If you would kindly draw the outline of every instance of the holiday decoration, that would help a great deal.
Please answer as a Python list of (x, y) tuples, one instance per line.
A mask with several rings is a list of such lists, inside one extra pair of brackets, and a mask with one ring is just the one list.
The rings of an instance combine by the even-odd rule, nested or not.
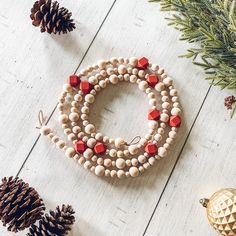
[(72, 14), (72, 13), (67, 10), (67, 9), (63, 7), (59, 7), (59, 3), (56, 1), (52, 2), (51, 0), (39, 0), (34, 3), (34, 4), (31, 10), (31, 14), (30, 17), (32, 20), (32, 24), (37, 27), (40, 26), (41, 30), (41, 32), (46, 32), (50, 34), (52, 33), (57, 34), (66, 33), (74, 30), (75, 28), (75, 24), (71, 18)]
[[(41, 128), (40, 132), (49, 138), (56, 146), (64, 151), (66, 156), (77, 161), (85, 168), (90, 170), (99, 176), (116, 177), (120, 178), (125, 177), (135, 177), (142, 173), (151, 166), (158, 160), (166, 156), (171, 145), (176, 137), (178, 129), (181, 123), (181, 119), (180, 115), (181, 111), (177, 91), (173, 85), (173, 81), (157, 64), (151, 64), (147, 58), (143, 57), (139, 59), (134, 57), (130, 58), (123, 58), (121, 57), (108, 60), (100, 60), (97, 65), (90, 66), (86, 69), (81, 71), (78, 75), (73, 75), (69, 77), (68, 83), (63, 86), (63, 91), (59, 99), (58, 109), (59, 115), (58, 119), (69, 141), (73, 142), (73, 146), (67, 144), (61, 139), (48, 127), (42, 125), (43, 121), (40, 121)], [(144, 137), (137, 136), (129, 143), (122, 138), (118, 137), (114, 139), (96, 131), (95, 125), (89, 121), (89, 112), (97, 94), (111, 84), (115, 85), (121, 81), (133, 83), (148, 96), (150, 109), (147, 113), (148, 126), (149, 130)], [(161, 96), (161, 105), (157, 101), (157, 96)], [(151, 75), (152, 81), (149, 80)]]
[(229, 236), (235, 236), (236, 234), (236, 189), (229, 188), (227, 189), (223, 189), (213, 194), (210, 199), (201, 199), (200, 202), (203, 206), (207, 208), (207, 215), (210, 223), (216, 231), (217, 231), (222, 234), (220, 235)]
[[(173, 12), (172, 16), (168, 18), (170, 25), (173, 25), (183, 33), (181, 39), (200, 46), (194, 48), (190, 48), (185, 56), (185, 57), (193, 59), (194, 64), (201, 66), (206, 71), (207, 77), (206, 79), (211, 80), (213, 85), (219, 86), (223, 89), (226, 88), (236, 91), (236, 46), (235, 42), (236, 22), (236, 6), (235, 1), (227, 0), (213, 0), (209, 1), (203, 0), (149, 0), (152, 2), (160, 2), (163, 11), (168, 11)], [(232, 117), (236, 109), (231, 109), (231, 115)]]
[(8, 178), (4, 177), (0, 186), (0, 219), (5, 227), (6, 225), (9, 231), (17, 232), (23, 230), (28, 227), (32, 224), (36, 222), (36, 220), (40, 219), (42, 215), (45, 208), (42, 200), (36, 190), (23, 181), (17, 177), (16, 178), (10, 177)]
[(58, 205), (55, 211), (50, 211), (50, 213), (49, 214), (45, 214), (39, 222), (39, 226), (33, 225), (31, 226), (27, 235), (28, 236), (40, 236), (45, 235), (45, 236), (49, 235), (58, 236), (63, 236), (67, 234), (71, 229), (71, 227), (73, 224), (75, 220), (74, 213), (75, 213), (73, 209), (70, 205), (62, 205), (61, 209)]

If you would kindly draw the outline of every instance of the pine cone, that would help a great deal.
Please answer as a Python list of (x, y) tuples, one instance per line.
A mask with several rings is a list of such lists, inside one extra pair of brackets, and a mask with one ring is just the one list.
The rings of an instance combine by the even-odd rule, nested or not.
[(59, 33), (59, 34), (63, 33), (64, 34), (68, 32), (73, 31), (74, 28), (75, 30), (75, 24), (72, 19), (70, 19), (72, 15), (73, 14), (66, 9), (67, 8), (61, 7), (59, 9), (59, 3), (56, 1), (52, 2), (51, 0), (39, 0), (34, 3), (32, 10), (31, 8), (31, 13), (30, 17), (32, 20), (32, 24), (37, 27), (40, 26), (41, 30), (41, 32), (48, 32), (49, 34), (53, 33), (55, 34)]
[(57, 206), (56, 211), (50, 211), (50, 214), (45, 214), (45, 215), (39, 222), (39, 226), (33, 225), (30, 227), (29, 232), (26, 236), (63, 236), (67, 234), (67, 232), (71, 230), (70, 226), (74, 223), (75, 219), (74, 215), (73, 214), (75, 213), (72, 207), (73, 206), (67, 205), (66, 207), (63, 203), (61, 210), (59, 206)]
[(231, 110), (233, 105), (236, 101), (236, 98), (232, 95), (233, 96), (229, 96), (225, 98), (225, 102), (224, 103), (225, 107), (229, 110)]
[(4, 177), (0, 186), (0, 219), (3, 223), (4, 226), (8, 226), (9, 231), (17, 232), (24, 229), (28, 227), (41, 217), (42, 213), (45, 208), (41, 198), (37, 192), (34, 188), (29, 187), (29, 185), (22, 180), (17, 177), (16, 178), (10, 177), (8, 178)]

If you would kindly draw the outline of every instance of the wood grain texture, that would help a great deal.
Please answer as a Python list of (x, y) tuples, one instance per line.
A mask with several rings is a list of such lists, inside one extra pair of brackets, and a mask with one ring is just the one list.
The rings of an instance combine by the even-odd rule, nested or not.
[[(74, 205), (77, 220), (71, 235), (80, 236), (129, 235), (134, 236), (143, 234), (148, 225), (146, 235), (181, 235), (210, 235), (211, 231), (208, 226), (203, 209), (198, 210), (199, 204), (193, 198), (186, 200), (187, 208), (174, 208), (174, 212), (166, 213), (164, 208), (166, 199), (172, 199), (171, 193), (177, 194), (170, 204), (183, 206), (181, 193), (185, 190), (190, 194), (197, 181), (192, 175), (199, 175), (206, 170), (202, 168), (192, 170), (191, 163), (196, 166), (197, 157), (191, 161), (188, 149), (194, 147), (197, 142), (204, 142), (204, 137), (194, 125), (195, 132), (198, 136), (188, 141), (188, 136), (191, 132), (193, 124), (197, 122), (206, 135), (207, 131), (201, 127), (208, 114), (205, 108), (201, 110), (202, 104), (207, 101), (212, 110), (215, 95), (211, 94), (209, 102), (207, 96), (209, 85), (200, 79), (204, 74), (188, 60), (178, 58), (178, 55), (185, 53), (187, 45), (177, 40), (180, 34), (168, 26), (164, 18), (166, 14), (160, 12), (158, 6), (144, 1), (129, 0), (105, 1), (94, 2), (69, 0), (71, 1), (59, 1), (73, 12), (79, 28), (67, 36), (55, 37), (40, 34), (37, 29), (30, 26), (28, 15), (31, 3), (19, 3), (15, 1), (15, 5), (10, 9), (13, 3), (1, 4), (8, 17), (14, 19), (14, 31), (8, 27), (5, 31), (4, 37), (0, 39), (0, 49), (1, 55), (6, 55), (0, 64), (5, 68), (0, 81), (0, 92), (3, 98), (0, 102), (1, 106), (0, 116), (2, 121), (1, 128), (4, 134), (0, 137), (0, 141), (6, 148), (0, 146), (0, 171), (2, 175), (16, 174), (29, 153), (23, 168), (20, 172), (20, 176), (36, 188), (44, 199), (48, 208), (53, 210), (58, 204), (67, 203)], [(122, 56), (126, 57), (143, 55), (166, 69), (167, 73), (174, 78), (180, 97), (183, 108), (183, 124), (180, 130), (179, 137), (168, 157), (159, 162), (142, 176), (135, 179), (115, 180), (97, 177), (85, 170), (73, 161), (68, 159), (45, 138), (41, 136), (37, 141), (38, 131), (34, 129), (38, 112), (41, 107), (47, 116), (52, 113), (66, 77), (80, 65), (79, 69), (94, 63), (99, 59), (114, 56)], [(146, 96), (133, 85), (126, 86), (120, 83), (114, 92), (114, 87), (109, 87), (99, 94), (91, 112), (91, 119), (99, 130), (112, 137), (122, 136), (128, 141), (137, 135), (142, 135), (147, 131), (146, 112), (148, 108)], [(183, 178), (182, 184), (179, 189), (172, 184), (176, 163), (179, 158), (183, 166), (188, 165), (191, 172), (186, 175), (179, 163), (177, 173), (178, 179)], [(190, 213), (191, 207), (195, 209), (193, 214), (191, 230), (179, 220), (179, 211), (185, 216)], [(61, 136), (65, 138), (57, 120), (57, 112), (53, 114), (48, 124)], [(212, 116), (207, 119), (215, 121), (205, 126), (209, 129), (218, 122), (228, 124), (228, 117), (225, 116), (226, 121), (218, 121)], [(194, 225), (194, 216), (202, 214), (201, 223)], [(0, 227), (0, 235), (13, 235)], [(208, 195), (208, 191), (203, 191), (199, 186), (195, 188), (199, 193)], [(205, 149), (205, 156), (214, 156), (210, 150)], [(235, 173), (230, 172), (229, 178), (235, 178)], [(219, 161), (216, 170), (223, 163)], [(169, 217), (174, 226), (169, 225)], [(21, 13), (18, 7), (25, 8)], [(16, 77), (8, 75), (15, 72)], [(164, 212), (159, 215), (159, 208)], [(0, 20), (3, 24), (9, 21)], [(24, 231), (17, 235), (25, 235)], [(16, 57), (16, 62), (10, 60)], [(9, 97), (9, 92), (15, 96)], [(29, 90), (28, 85), (34, 87)], [(221, 106), (217, 111), (223, 110)], [(205, 185), (205, 190), (210, 189)], [(25, 25), (21, 29), (23, 21)], [(200, 121), (197, 120), (200, 113)], [(226, 150), (223, 146), (221, 151)], [(168, 197), (164, 198), (167, 193)]]
[(76, 0), (64, 1), (59, 1), (62, 5), (73, 11), (73, 16), (76, 22), (77, 28), (73, 33), (61, 36), (55, 36), (47, 34), (41, 34), (39, 28), (34, 28), (29, 17), (31, 8), (34, 2), (30, 1), (20, 2), (15, 0), (11, 2), (2, 1), (0, 4), (1, 9), (0, 20), (0, 47), (1, 61), (0, 90), (1, 99), (0, 100), (0, 125), (1, 133), (6, 135), (0, 135), (0, 174), (5, 175), (16, 174), (32, 147), (38, 136), (38, 130), (35, 129), (36, 123), (36, 119), (39, 109), (43, 109), (45, 113), (50, 114), (56, 104), (57, 98), (56, 94), (60, 93), (61, 85), (67, 76), (75, 70), (93, 39), (114, 0), (101, 0), (99, 9), (83, 0), (78, 3)]
[(161, 201), (156, 210), (155, 214), (145, 235), (181, 235), (185, 236), (196, 235), (202, 235), (207, 236), (218, 235), (210, 226), (207, 220), (206, 211), (199, 203), (199, 199), (206, 197), (210, 197), (213, 193), (220, 189), (230, 187), (235, 188), (236, 178), (236, 166), (235, 162), (236, 148), (236, 141), (234, 137), (236, 130), (236, 119), (230, 120), (227, 114), (223, 110), (223, 106), (222, 102), (224, 98), (228, 93), (216, 90), (214, 87), (204, 105), (201, 113), (195, 125), (173, 174), (163, 196)]

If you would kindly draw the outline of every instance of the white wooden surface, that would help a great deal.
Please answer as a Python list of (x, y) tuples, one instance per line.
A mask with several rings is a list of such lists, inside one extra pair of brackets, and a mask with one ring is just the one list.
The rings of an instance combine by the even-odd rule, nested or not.
[[(236, 120), (229, 120), (222, 104), (225, 94), (211, 87), (202, 79), (203, 73), (188, 60), (178, 58), (178, 55), (183, 54), (188, 45), (178, 40), (179, 33), (170, 27), (164, 19), (165, 14), (160, 12), (158, 5), (139, 0), (103, 0), (95, 1), (77, 0), (60, 1), (61, 4), (71, 9), (78, 28), (70, 34), (62, 36), (52, 36), (45, 34), (40, 34), (38, 29), (32, 27), (28, 16), (32, 2), (9, 1), (1, 2), (0, 25), (0, 49), (1, 59), (0, 92), (1, 96), (0, 103), (1, 132), (0, 141), (0, 172), (2, 177), (17, 174), (36, 188), (44, 199), (48, 208), (54, 209), (60, 203), (71, 203), (76, 211), (76, 222), (70, 235), (80, 236), (129, 235), (134, 236), (142, 235), (181, 236), (185, 235), (204, 236), (216, 235), (208, 224), (205, 211), (198, 203), (199, 198), (207, 196), (222, 187), (235, 187), (236, 175), (236, 144), (235, 140)], [(184, 112), (182, 125), (179, 137), (169, 156), (137, 179), (113, 180), (98, 178), (69, 160), (43, 137), (39, 137), (38, 132), (35, 128), (38, 110), (42, 108), (49, 118), (49, 125), (57, 130), (58, 134), (63, 134), (57, 123), (57, 114), (53, 113), (62, 86), (67, 76), (76, 70), (93, 63), (99, 59), (114, 56), (141, 56), (144, 55), (160, 65), (175, 79), (175, 84), (179, 92)], [(100, 94), (94, 106), (92, 120), (101, 131), (114, 137), (122, 136), (129, 140), (136, 135), (142, 135), (147, 129), (146, 124), (147, 97), (132, 86), (119, 85), (116, 94), (110, 87)], [(13, 235), (1, 226), (0, 235)], [(17, 235), (25, 235), (25, 231)]]

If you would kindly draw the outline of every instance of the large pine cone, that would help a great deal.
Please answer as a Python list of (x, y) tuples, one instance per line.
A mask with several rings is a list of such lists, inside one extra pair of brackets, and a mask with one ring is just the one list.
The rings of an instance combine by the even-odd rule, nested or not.
[(59, 3), (56, 1), (52, 2), (51, 0), (39, 0), (34, 3), (32, 10), (31, 8), (31, 13), (30, 17), (33, 21), (32, 24), (37, 27), (40, 26), (41, 30), (41, 32), (48, 32), (49, 34), (53, 33), (55, 34), (59, 33), (59, 34), (63, 33), (64, 34), (71, 31), (76, 28), (75, 27), (75, 23), (73, 23), (73, 19), (70, 19), (72, 15), (73, 14), (66, 9), (67, 8), (61, 7), (59, 9)]
[(61, 210), (59, 206), (58, 206), (55, 211), (50, 211), (50, 214), (45, 214), (45, 215), (39, 222), (39, 226), (33, 225), (31, 227), (27, 236), (63, 236), (67, 234), (67, 232), (71, 230), (71, 226), (74, 222), (75, 220), (74, 213), (75, 213), (71, 205), (62, 205), (62, 206)]
[(10, 177), (8, 178), (4, 177), (0, 186), (0, 219), (3, 223), (4, 226), (7, 226), (9, 231), (17, 232), (24, 229), (28, 227), (32, 224), (36, 222), (36, 220), (40, 219), (45, 209), (43, 202), (36, 190), (33, 188), (29, 187), (29, 185), (22, 180), (17, 177), (16, 178)]

